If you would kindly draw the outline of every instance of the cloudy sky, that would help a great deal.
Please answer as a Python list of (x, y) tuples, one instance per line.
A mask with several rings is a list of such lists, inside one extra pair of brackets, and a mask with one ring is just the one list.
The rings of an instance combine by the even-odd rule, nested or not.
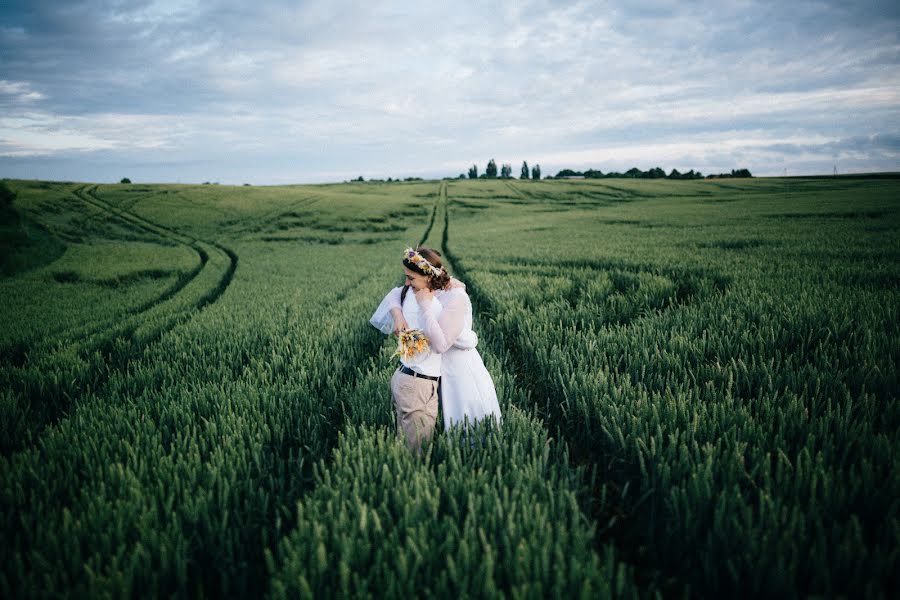
[(523, 160), (540, 164), (545, 176), (563, 168), (615, 170), (658, 167), (708, 173), (748, 167), (757, 176), (900, 170), (900, 1), (744, 1), (516, 2), (512, 3), (452, 2), (236, 1), (4, 0), (0, 9), (0, 177), (106, 181), (204, 182), (268, 184), (337, 181), (357, 177), (456, 176), (475, 162), (482, 172), (488, 159), (511, 164), (517, 176)]

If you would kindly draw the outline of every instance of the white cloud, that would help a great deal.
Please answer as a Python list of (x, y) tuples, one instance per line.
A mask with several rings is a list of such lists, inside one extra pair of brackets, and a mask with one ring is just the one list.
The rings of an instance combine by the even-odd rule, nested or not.
[(199, 0), (154, 0), (146, 3), (139, 3), (135, 5), (119, 4), (107, 17), (110, 21), (115, 22), (145, 24), (151, 24), (166, 23), (174, 21), (187, 21), (196, 13), (201, 4)]
[(6, 96), (8, 100), (11, 100), (17, 103), (29, 103), (43, 99), (46, 97), (39, 92), (32, 90), (30, 82), (16, 81), (0, 80), (0, 96)]
[[(900, 21), (890, 9), (874, 19), (869, 8), (834, 2), (691, 4), (652, 0), (634, 3), (532, 1), (512, 5), (324, 2), (186, 3), (171, 0), (125, 4), (110, 12), (105, 2), (85, 2), (69, 9), (39, 4), (27, 22), (12, 11), (0, 33), (0, 52), (8, 59), (0, 86), (0, 107), (5, 111), (1, 156), (62, 156), (68, 152), (150, 162), (162, 151), (175, 162), (220, 161), (240, 180), (252, 180), (252, 170), (270, 177), (317, 178), (346, 170), (371, 176), (413, 173), (453, 174), (493, 156), (503, 162), (615, 169), (623, 159), (643, 168), (669, 161), (680, 170), (736, 161), (758, 161), (759, 168), (792, 158), (772, 146), (806, 148), (793, 154), (809, 165), (823, 153), (882, 162), (892, 156), (865, 144), (841, 151), (846, 140), (900, 131)], [(11, 173), (0, 160), (0, 176)]]

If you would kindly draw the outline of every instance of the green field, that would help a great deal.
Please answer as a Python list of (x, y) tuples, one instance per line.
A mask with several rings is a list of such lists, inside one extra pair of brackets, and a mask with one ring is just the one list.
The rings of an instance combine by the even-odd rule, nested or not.
[[(900, 177), (670, 181), (460, 181), (272, 187), (121, 185), (4, 181), (0, 249), (0, 519), (0, 596), (12, 598), (41, 596), (421, 596), (454, 597), (809, 596), (891, 597), (900, 587), (900, 384)], [(386, 290), (401, 281), (400, 253), (417, 242), (439, 248), (470, 289), (482, 354), (498, 388), (504, 423), (465, 440), (458, 432), (440, 433), (423, 459), (414, 458), (395, 435), (389, 391), (392, 343), (366, 322)]]

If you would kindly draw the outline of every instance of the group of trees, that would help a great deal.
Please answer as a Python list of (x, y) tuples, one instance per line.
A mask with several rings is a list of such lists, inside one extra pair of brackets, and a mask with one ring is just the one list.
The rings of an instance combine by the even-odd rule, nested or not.
[(702, 179), (703, 175), (699, 172), (691, 170), (683, 174), (674, 168), (668, 175), (658, 166), (647, 171), (643, 171), (635, 167), (630, 169), (624, 173), (616, 172), (612, 172), (604, 173), (599, 170), (592, 169), (582, 172), (574, 171), (570, 169), (564, 169), (558, 172), (554, 178), (558, 179), (578, 177), (583, 177), (588, 179), (613, 178), (665, 179)]
[(748, 169), (745, 168), (736, 170), (732, 169), (731, 173), (722, 173), (715, 175), (708, 175), (707, 178), (748, 178), (753, 177)]
[[(479, 176), (477, 165), (473, 164), (468, 171), (468, 179), (486, 178), (491, 179), (498, 177), (497, 168), (497, 164), (493, 158), (488, 162), (484, 173)], [(540, 165), (536, 164), (530, 170), (527, 161), (523, 161), (520, 173), (520, 179), (541, 179), (541, 172)], [(512, 168), (510, 164), (506, 163), (501, 165), (499, 178), (504, 179), (512, 178)], [(463, 179), (466, 175), (460, 174), (459, 178)]]
[[(604, 173), (598, 169), (591, 169), (582, 172), (569, 169), (563, 169), (554, 176), (547, 176), (548, 179), (583, 178), (591, 179), (610, 178), (657, 179), (687, 180), (704, 179), (703, 173), (691, 169), (683, 174), (674, 168), (668, 174), (661, 168), (657, 167), (644, 171), (636, 167), (630, 169), (624, 173), (614, 172)], [(512, 166), (507, 163), (502, 164), (498, 175), (497, 162), (490, 158), (483, 174), (479, 174), (478, 166), (474, 163), (468, 170), (468, 175), (460, 173), (459, 179), (476, 179), (480, 178), (487, 179), (501, 178), (506, 179), (512, 178)], [(519, 179), (541, 179), (541, 172), (540, 165), (535, 164), (531, 169), (526, 161), (522, 162)], [(739, 169), (726, 173), (705, 176), (707, 178), (753, 177), (748, 169)]]
[[(574, 178), (598, 179), (603, 178), (617, 178), (664, 179), (685, 180), (700, 179), (704, 178), (701, 172), (692, 170), (682, 173), (673, 168), (671, 172), (667, 175), (663, 169), (656, 167), (644, 172), (636, 167), (630, 169), (624, 173), (614, 172), (603, 173), (599, 170), (592, 169), (582, 172), (566, 169), (560, 171), (553, 177), (557, 179)], [(748, 169), (732, 170), (730, 174), (725, 173), (716, 175), (709, 175), (705, 178), (753, 177)]]
[[(423, 178), (419, 177), (415, 177), (397, 178), (388, 177), (386, 180), (377, 178), (369, 179), (368, 182), (373, 183), (388, 183), (399, 182), (403, 181), (404, 182), (423, 181)], [(365, 178), (361, 175), (355, 179), (350, 180), (353, 182), (366, 182)]]

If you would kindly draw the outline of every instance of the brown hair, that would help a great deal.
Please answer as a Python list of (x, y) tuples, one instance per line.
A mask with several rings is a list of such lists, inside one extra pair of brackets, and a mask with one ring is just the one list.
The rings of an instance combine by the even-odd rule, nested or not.
[[(445, 288), (449, 285), (451, 277), (443, 265), (440, 252), (430, 248), (422, 247), (418, 247), (416, 251), (432, 265), (432, 266), (442, 268), (442, 273), (437, 276), (431, 275), (422, 270), (414, 263), (405, 258), (402, 261), (404, 266), (412, 271), (422, 275), (428, 276), (428, 287), (432, 290), (440, 290)], [(405, 286), (401, 296), (401, 303), (402, 305), (409, 288)]]

